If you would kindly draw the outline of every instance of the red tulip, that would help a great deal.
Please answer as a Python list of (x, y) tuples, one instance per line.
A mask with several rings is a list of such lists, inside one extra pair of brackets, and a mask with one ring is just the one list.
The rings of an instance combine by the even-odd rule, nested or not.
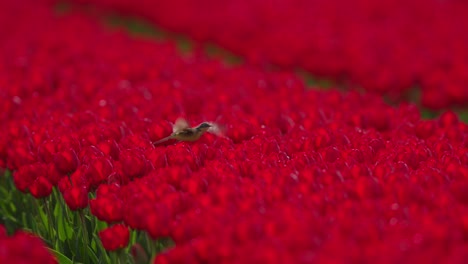
[(97, 198), (90, 201), (90, 207), (91, 211), (99, 220), (107, 222), (107, 223), (118, 222), (123, 220), (123, 203), (114, 195), (108, 195), (103, 197), (99, 196)]
[(102, 231), (99, 232), (99, 236), (103, 245), (104, 248), (108, 251), (114, 251), (119, 249), (124, 248), (127, 246), (129, 239), (129, 231), (127, 226), (121, 224), (117, 224), (107, 228)]
[(73, 211), (85, 208), (88, 206), (88, 192), (85, 186), (72, 186), (72, 187), (68, 189), (63, 192), (63, 197), (66, 203), (69, 207)]
[(53, 264), (58, 263), (54, 256), (50, 252), (47, 248), (44, 242), (39, 238), (31, 234), (20, 231), (10, 237), (3, 235), (0, 236), (0, 263), (36, 263)]
[(63, 151), (56, 154), (54, 158), (54, 162), (56, 166), (56, 167), (60, 173), (66, 174), (74, 172), (77, 168), (79, 164), (79, 161), (77, 156), (74, 150), (73, 149), (70, 149)]
[(41, 176), (36, 179), (29, 188), (29, 190), (34, 197), (37, 198), (43, 198), (49, 196), (52, 192), (53, 185), (52, 187), (52, 185), (47, 178)]
[[(14, 172), (13, 177), (15, 185), (19, 190), (23, 192), (27, 192), (31, 186), (38, 178), (43, 177), (46, 175), (46, 171), (47, 169), (45, 165), (41, 163), (34, 163), (36, 164), (32, 164), (21, 167), (20, 169)], [(41, 180), (42, 184), (45, 181)]]

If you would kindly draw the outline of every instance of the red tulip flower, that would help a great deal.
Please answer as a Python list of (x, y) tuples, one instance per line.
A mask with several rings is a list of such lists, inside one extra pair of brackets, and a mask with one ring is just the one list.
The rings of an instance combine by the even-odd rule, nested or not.
[(92, 213), (100, 220), (109, 223), (121, 221), (123, 220), (123, 204), (121, 200), (116, 197), (116, 195), (110, 195), (99, 197), (90, 201), (90, 208)]
[(36, 179), (32, 184), (29, 189), (31, 194), (36, 198), (41, 198), (49, 196), (52, 192), (53, 185), (52, 187), (52, 185), (47, 178), (41, 176)]
[(75, 151), (71, 148), (69, 149), (56, 154), (54, 158), (54, 162), (59, 172), (66, 174), (73, 172), (76, 170), (79, 164), (79, 160), (77, 155)]
[(119, 249), (124, 248), (127, 246), (129, 239), (129, 228), (122, 224), (118, 224), (113, 226), (112, 226), (103, 230), (99, 232), (99, 236), (103, 245), (104, 248), (108, 251), (114, 251)]
[(73, 211), (85, 208), (88, 206), (88, 192), (86, 187), (78, 186), (74, 186), (69, 189), (65, 190), (63, 194), (63, 197), (66, 203), (69, 207)]
[[(0, 263), (32, 263), (53, 264), (58, 263), (54, 256), (49, 252), (44, 243), (41, 239), (31, 234), (20, 231), (14, 235), (9, 237), (4, 234), (0, 234)], [(0, 226), (0, 230), (4, 228)]]

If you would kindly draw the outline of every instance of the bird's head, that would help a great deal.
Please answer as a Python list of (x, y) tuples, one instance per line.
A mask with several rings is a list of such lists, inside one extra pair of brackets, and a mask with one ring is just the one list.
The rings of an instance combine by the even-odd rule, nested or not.
[(210, 127), (211, 129), (212, 125), (206, 122), (201, 123), (200, 125), (198, 125), (196, 129), (200, 131), (206, 132), (204, 131), (207, 131)]

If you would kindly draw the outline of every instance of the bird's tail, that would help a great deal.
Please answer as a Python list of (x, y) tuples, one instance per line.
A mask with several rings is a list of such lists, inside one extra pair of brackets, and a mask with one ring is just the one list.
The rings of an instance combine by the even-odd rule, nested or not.
[(165, 142), (171, 139), (172, 139), (172, 135), (167, 137), (166, 137), (157, 141), (153, 142), (153, 146), (154, 144), (155, 146)]

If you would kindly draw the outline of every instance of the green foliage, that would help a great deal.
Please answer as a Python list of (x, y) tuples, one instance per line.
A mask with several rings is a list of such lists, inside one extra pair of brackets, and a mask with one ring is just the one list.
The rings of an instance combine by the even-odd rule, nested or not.
[(103, 247), (98, 236), (98, 232), (108, 227), (107, 223), (100, 221), (90, 213), (88, 208), (74, 212), (69, 209), (58, 190), (54, 188), (53, 193), (45, 199), (36, 199), (29, 194), (22, 193), (16, 189), (11, 172), (7, 170), (0, 177), (0, 223), (5, 226), (9, 234), (21, 229), (31, 232), (41, 237), (55, 255), (60, 263), (134, 263), (130, 254), (130, 246), (139, 243), (152, 259), (158, 253), (174, 245), (170, 237), (154, 241), (144, 232), (134, 230), (130, 232), (130, 240), (128, 247), (118, 252), (107, 252)]
[(170, 33), (162, 30), (154, 26), (148, 22), (142, 19), (134, 17), (126, 16), (122, 16), (114, 14), (111, 14), (105, 18), (105, 24), (111, 28), (118, 29), (122, 29), (132, 35), (132, 36), (146, 38), (162, 41), (169, 39), (175, 40), (175, 42), (179, 50), (180, 51), (185, 54), (191, 52), (193, 49), (193, 42), (187, 38), (181, 35)]

